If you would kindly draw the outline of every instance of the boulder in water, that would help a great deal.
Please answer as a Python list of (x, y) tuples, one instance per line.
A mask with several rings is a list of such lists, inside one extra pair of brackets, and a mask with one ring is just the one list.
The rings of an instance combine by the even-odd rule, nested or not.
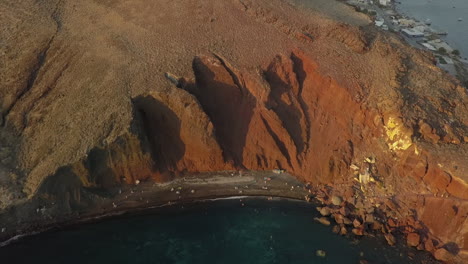
[(384, 236), (388, 244), (391, 246), (395, 245), (396, 241), (396, 238), (390, 233), (386, 234)]
[(326, 252), (323, 250), (318, 250), (317, 249), (316, 254), (318, 257), (323, 257), (321, 258), (326, 257)]
[(329, 220), (325, 217), (320, 217), (322, 218), (314, 218), (315, 220), (324, 225), (329, 226), (331, 224)]

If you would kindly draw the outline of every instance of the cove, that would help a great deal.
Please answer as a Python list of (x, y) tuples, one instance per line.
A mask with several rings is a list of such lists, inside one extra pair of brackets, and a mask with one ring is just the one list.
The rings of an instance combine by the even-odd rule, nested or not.
[[(332, 233), (330, 228), (317, 223), (312, 219), (317, 215), (313, 205), (304, 202), (276, 199), (272, 201), (258, 198), (252, 199), (236, 199), (199, 202), (182, 205), (175, 205), (109, 219), (94, 223), (84, 224), (28, 237), (6, 246), (0, 248), (0, 258), (8, 263), (140, 263), (323, 263), (337, 264), (354, 263), (392, 263), (420, 263), (428, 255), (405, 247), (388, 247), (382, 237), (347, 238)], [(316, 255), (317, 250), (326, 251), (326, 257), (320, 257)]]

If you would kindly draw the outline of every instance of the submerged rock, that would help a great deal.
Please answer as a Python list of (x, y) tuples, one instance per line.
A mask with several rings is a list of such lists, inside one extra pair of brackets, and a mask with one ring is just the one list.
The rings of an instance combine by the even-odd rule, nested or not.
[(332, 229), (332, 232), (336, 234), (340, 233), (340, 226), (338, 225), (334, 225)]
[(316, 256), (324, 258), (325, 256), (326, 258), (326, 252), (323, 250), (317, 250), (316, 252)]

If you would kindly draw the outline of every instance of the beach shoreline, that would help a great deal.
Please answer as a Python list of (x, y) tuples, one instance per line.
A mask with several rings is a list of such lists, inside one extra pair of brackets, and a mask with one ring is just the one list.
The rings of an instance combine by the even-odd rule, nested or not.
[[(240, 204), (244, 201), (254, 200), (277, 201), (291, 201), (305, 203), (307, 202), (305, 200), (301, 199), (279, 196), (273, 196), (254, 195), (250, 196), (234, 196), (212, 197), (207, 197), (199, 199), (187, 199), (169, 204), (168, 203), (148, 206), (144, 205), (126, 210), (116, 210), (102, 215), (88, 216), (81, 218), (73, 219), (70, 221), (59, 222), (44, 226), (38, 229), (32, 230), (30, 232), (20, 233), (14, 236), (0, 242), (0, 248), (8, 246), (14, 243), (21, 242), (22, 239), (48, 232), (58, 231), (81, 226), (82, 225), (92, 224), (113, 219), (117, 219), (120, 217), (130, 217), (145, 214), (157, 213), (159, 210), (171, 207), (178, 207), (182, 208), (203, 203), (209, 203), (224, 200), (237, 200), (238, 198)], [(311, 207), (315, 206), (317, 204), (309, 203)]]
[[(250, 202), (257, 201), (272, 202), (272, 203), (284, 201), (300, 203), (303, 206), (310, 207), (310, 221), (319, 224), (330, 227), (330, 234), (334, 233), (345, 237), (354, 243), (365, 237), (373, 237), (381, 240), (384, 244), (386, 239), (385, 234), (377, 231), (363, 234), (356, 234), (352, 231), (345, 234), (339, 234), (334, 231), (332, 227), (337, 225), (328, 225), (323, 223), (318, 220), (322, 213), (319, 209), (328, 204), (321, 203), (320, 199), (315, 199), (313, 195), (311, 201), (306, 201), (298, 196), (287, 192), (286, 196), (251, 195), (237, 196), (215, 196), (211, 197), (200, 194), (200, 198), (186, 198), (170, 203), (162, 203), (149, 205), (144, 203), (140, 206), (126, 209), (124, 208), (114, 208), (101, 215), (90, 215), (83, 217), (61, 222), (57, 222), (49, 225), (42, 226), (41, 228), (22, 233), (1, 242), (0, 248), (8, 246), (15, 243), (21, 243), (24, 239), (28, 239), (33, 236), (39, 235), (50, 232), (57, 232), (78, 229), (84, 225), (88, 225), (108, 221), (155, 214), (163, 214), (175, 212), (181, 212), (185, 209), (189, 209), (191, 206), (197, 207), (205, 203), (210, 204), (226, 200), (238, 200), (238, 206), (244, 207), (248, 207)], [(412, 247), (405, 245), (406, 237), (404, 233), (394, 233), (394, 239), (399, 242), (394, 245), (387, 245), (397, 252), (405, 252)], [(436, 260), (432, 259), (429, 253), (417, 255), (417, 258), (426, 261), (425, 263), (438, 263)], [(408, 257), (416, 257), (416, 256), (408, 254)]]
[[(434, 24), (436, 29), (432, 28), (433, 24), (432, 21), (422, 21), (418, 19), (416, 14), (410, 14), (411, 12), (402, 8), (401, 2), (395, 1), (389, 1), (387, 5), (380, 5), (370, 1), (345, 0), (346, 4), (356, 9), (356, 11), (366, 13), (374, 22), (373, 24), (378, 28), (398, 34), (407, 44), (420, 50), (431, 53), (434, 57), (435, 65), (451, 75), (456, 77), (463, 85), (468, 86), (468, 64), (467, 55), (463, 51), (452, 47), (446, 36), (450, 30)], [(413, 33), (416, 35), (407, 35)]]
[[(65, 228), (71, 226), (96, 222), (122, 215), (126, 215), (173, 205), (181, 205), (223, 199), (238, 199), (257, 198), (303, 200), (310, 194), (305, 184), (286, 173), (277, 174), (270, 172), (243, 172), (240, 177), (239, 172), (219, 172), (190, 175), (167, 183), (144, 182), (133, 185), (127, 185), (111, 191), (114, 195), (110, 198), (97, 202), (90, 210), (82, 211), (77, 210), (63, 215), (58, 204), (52, 204), (44, 205), (42, 200), (34, 203), (38, 207), (36, 217), (31, 217), (31, 208), (23, 209), (25, 213), (18, 210), (22, 215), (22, 222), (18, 223), (14, 220), (19, 215), (5, 213), (0, 216), (2, 224), (0, 236), (0, 247), (5, 246), (23, 237), (38, 234), (50, 230)], [(40, 208), (49, 208), (44, 210)]]

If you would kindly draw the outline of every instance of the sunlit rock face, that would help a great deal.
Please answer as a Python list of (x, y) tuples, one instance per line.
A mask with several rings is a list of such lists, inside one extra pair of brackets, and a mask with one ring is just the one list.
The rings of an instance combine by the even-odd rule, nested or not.
[(1, 2), (3, 43), (0, 47), (0, 108), (3, 126), (0, 130), (0, 208), (7, 210), (40, 196), (86, 208), (91, 205), (80, 193), (83, 188), (111, 188), (144, 180), (169, 181), (188, 173), (231, 170), (264, 170), (283, 169), (312, 184), (327, 184), (344, 193), (354, 185), (370, 198), (375, 187), (386, 197), (393, 197), (398, 206), (392, 209), (422, 221), (433, 239), (439, 242), (432, 251), (448, 243), (456, 244), (455, 253), (462, 257), (468, 250), (467, 210), (468, 176), (468, 98), (466, 89), (434, 65), (432, 55), (407, 47), (397, 35), (378, 32), (368, 18), (337, 2), (319, 1), (314, 9), (308, 9), (294, 2), (257, 0), (203, 1), (82, 1), (78, 4), (71, 1), (8, 1)]

